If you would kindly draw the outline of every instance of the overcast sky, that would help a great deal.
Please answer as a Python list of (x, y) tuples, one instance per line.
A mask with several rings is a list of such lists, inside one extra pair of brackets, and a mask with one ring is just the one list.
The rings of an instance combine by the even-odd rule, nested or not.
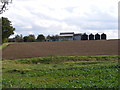
[(12, 21), (13, 26), (17, 29), (15, 31), (15, 35), (18, 34), (23, 34), (25, 37), (25, 35), (34, 34), (37, 36), (38, 34), (51, 35), (59, 34), (61, 32), (67, 32), (84, 33), (86, 32), (87, 34), (94, 33), (92, 34), (99, 33), (106, 33), (108, 37), (108, 39), (113, 39), (118, 38), (118, 1), (120, 0), (13, 0), (13, 3), (10, 5), (9, 10), (8, 10), (1, 15), (8, 18), (11, 22)]

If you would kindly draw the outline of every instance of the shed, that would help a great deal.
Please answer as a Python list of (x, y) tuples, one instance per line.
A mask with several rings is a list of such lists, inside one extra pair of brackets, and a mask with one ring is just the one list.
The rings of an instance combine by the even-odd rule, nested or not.
[(106, 34), (102, 33), (104, 34), (101, 34), (101, 40), (106, 40)]
[(89, 36), (89, 40), (94, 40), (94, 35), (91, 33)]
[(95, 40), (100, 40), (100, 36), (97, 32), (97, 34), (95, 34)]
[(88, 40), (88, 36), (85, 32), (81, 37), (81, 40)]

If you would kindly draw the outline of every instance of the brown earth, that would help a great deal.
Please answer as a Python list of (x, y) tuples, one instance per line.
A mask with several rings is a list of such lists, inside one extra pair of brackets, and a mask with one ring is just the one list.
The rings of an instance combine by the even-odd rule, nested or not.
[(7, 47), (3, 49), (2, 54), (2, 58), (5, 59), (13, 59), (30, 58), (36, 57), (51, 56), (87, 56), (104, 55), (118, 55), (118, 40), (93, 40), (89, 41), (69, 41), (53, 42), (41, 42), (25, 43), (17, 43), (11, 44)]

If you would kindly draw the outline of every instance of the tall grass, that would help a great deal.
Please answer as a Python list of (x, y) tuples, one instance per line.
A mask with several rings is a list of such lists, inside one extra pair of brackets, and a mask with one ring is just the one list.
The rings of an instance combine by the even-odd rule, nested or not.
[(35, 64), (42, 63), (47, 64), (54, 63), (55, 64), (64, 62), (69, 61), (118, 61), (118, 60), (120, 57), (120, 56), (51, 56), (49, 57), (43, 57), (33, 58), (19, 59), (14, 62), (19, 63), (21, 63), (26, 64), (24, 63), (29, 64)]

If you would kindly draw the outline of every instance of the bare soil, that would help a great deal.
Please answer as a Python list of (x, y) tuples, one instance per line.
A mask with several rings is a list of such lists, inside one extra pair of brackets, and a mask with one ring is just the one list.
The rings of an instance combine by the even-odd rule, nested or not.
[(118, 55), (118, 41), (120, 40), (88, 40), (90, 41), (86, 40), (88, 41), (68, 41), (52, 42), (40, 42), (24, 43), (17, 43), (11, 44), (2, 50), (2, 59), (13, 59), (30, 58), (36, 57), (51, 56), (88, 56), (105, 55)]

